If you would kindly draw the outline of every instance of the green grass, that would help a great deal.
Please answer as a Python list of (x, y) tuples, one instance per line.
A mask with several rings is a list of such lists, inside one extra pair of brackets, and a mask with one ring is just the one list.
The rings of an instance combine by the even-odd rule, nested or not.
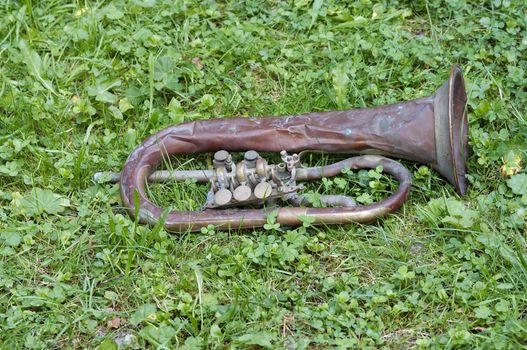
[[(527, 50), (526, 4), (520, 0), (469, 1), (465, 0), (391, 1), (384, 4), (370, 1), (183, 1), (163, 0), (99, 2), (23, 1), (1, 1), (0, 7), (0, 348), (66, 349), (89, 348), (111, 349), (158, 348), (205, 349), (244, 348), (322, 349), (345, 348), (517, 349), (527, 347), (527, 244), (526, 240), (527, 178), (526, 170)], [(469, 193), (459, 199), (452, 186), (427, 167), (405, 162), (415, 177), (411, 197), (400, 211), (373, 224), (289, 229), (272, 225), (251, 232), (224, 231), (211, 227), (200, 233), (173, 234), (134, 223), (120, 206), (118, 186), (92, 183), (92, 173), (102, 170), (119, 171), (130, 151), (149, 135), (169, 125), (185, 121), (233, 116), (280, 115), (379, 105), (431, 95), (444, 81), (453, 63), (463, 66), (468, 90), (470, 131)], [(194, 206), (207, 189), (192, 184), (152, 186), (152, 196), (165, 205)], [(382, 178), (369, 193), (373, 199), (383, 197), (393, 183)], [(349, 193), (359, 194), (368, 175), (350, 182)], [(337, 192), (333, 185), (320, 182), (309, 188), (319, 192)], [(197, 157), (194, 166), (207, 166), (206, 157)]]

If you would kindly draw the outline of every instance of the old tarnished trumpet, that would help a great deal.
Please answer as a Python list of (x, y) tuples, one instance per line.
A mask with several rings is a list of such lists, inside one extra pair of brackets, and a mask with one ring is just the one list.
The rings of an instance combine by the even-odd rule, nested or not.
[[(419, 99), (371, 108), (323, 112), (281, 117), (268, 117), (232, 118), (194, 121), (169, 127), (148, 138), (130, 154), (121, 173), (109, 175), (111, 181), (120, 182), (122, 202), (132, 217), (138, 212), (138, 222), (152, 224), (159, 222), (164, 210), (150, 202), (145, 189), (146, 181), (157, 181), (195, 179), (199, 182), (210, 182), (211, 188), (202, 211), (170, 211), (164, 218), (164, 226), (171, 231), (197, 231), (210, 224), (223, 228), (251, 228), (265, 225), (269, 211), (278, 210), (276, 222), (288, 226), (300, 225), (305, 217), (310, 217), (314, 224), (329, 224), (353, 222), (367, 222), (397, 210), (407, 198), (411, 185), (411, 175), (403, 165), (384, 156), (406, 159), (429, 165), (450, 182), (461, 196), (466, 191), (465, 162), (468, 154), (466, 106), (466, 93), (462, 74), (459, 66), (453, 66), (448, 80), (433, 95)], [(354, 169), (375, 168), (380, 165), (400, 182), (395, 194), (379, 202), (364, 206), (356, 205), (352, 198), (342, 195), (325, 195), (320, 199), (326, 207), (314, 208), (299, 192), (302, 188), (301, 182), (339, 175), (344, 168)], [(180, 154), (191, 154), (214, 152), (212, 169), (199, 170), (155, 171), (165, 158)], [(321, 151), (333, 153), (361, 154), (324, 167), (301, 167), (297, 151)], [(257, 152), (281, 152), (281, 163), (270, 164)], [(287, 205), (277, 209), (267, 204), (280, 199)], [(242, 160), (236, 162), (230, 152), (245, 152)], [(139, 208), (134, 208), (134, 196), (139, 200)], [(97, 173), (94, 178), (99, 179), (103, 173)]]

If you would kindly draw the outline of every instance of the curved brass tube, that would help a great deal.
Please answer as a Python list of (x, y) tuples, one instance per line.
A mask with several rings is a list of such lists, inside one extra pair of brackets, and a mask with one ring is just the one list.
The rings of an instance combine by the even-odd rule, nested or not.
[[(399, 187), (393, 195), (380, 202), (365, 206), (349, 206), (350, 202), (349, 196), (332, 196), (330, 200), (335, 204), (349, 204), (338, 207), (324, 208), (313, 208), (285, 207), (279, 208), (276, 222), (288, 226), (294, 226), (301, 225), (303, 216), (308, 216), (314, 219), (313, 224), (331, 224), (351, 222), (368, 222), (396, 210), (403, 204), (407, 197), (411, 186), (411, 175), (405, 167), (397, 162), (381, 156), (365, 155), (346, 159), (330, 165), (322, 167), (298, 168), (296, 181), (309, 181), (339, 175), (345, 167), (352, 170), (365, 169), (373, 169), (380, 165), (384, 171), (395, 177), (399, 182)], [(267, 209), (231, 209), (219, 210), (211, 209), (200, 211), (171, 211), (165, 219), (165, 227), (171, 231), (198, 231), (203, 227), (213, 223), (216, 227), (237, 229), (263, 226), (267, 221), (267, 216), (274, 208)], [(139, 211), (139, 219), (141, 223), (153, 224), (157, 223), (163, 210), (152, 203), (146, 196), (143, 184), (139, 192), (141, 203)], [(175, 171), (156, 172), (150, 175), (151, 181), (164, 181), (171, 178), (181, 180), (201, 172), (200, 182), (205, 182), (213, 176), (212, 172), (207, 170), (203, 171)], [(128, 179), (121, 174), (120, 179), (122, 187), (129, 185)], [(142, 177), (140, 183), (144, 184), (148, 173), (144, 172), (138, 175)], [(128, 204), (129, 211), (134, 212), (133, 206)]]

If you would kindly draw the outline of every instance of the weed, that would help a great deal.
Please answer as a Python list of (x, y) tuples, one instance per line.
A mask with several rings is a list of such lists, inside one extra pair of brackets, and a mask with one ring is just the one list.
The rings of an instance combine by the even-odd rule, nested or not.
[[(373, 1), (296, 0), (292, 1), (114, 1), (3, 1), (0, 5), (0, 300), (0, 347), (41, 349), (84, 348), (114, 349), (329, 348), (471, 348), (518, 349), (527, 345), (526, 295), (527, 267), (526, 219), (527, 215), (526, 159), (527, 59), (526, 5), (523, 0)], [(412, 193), (401, 211), (369, 225), (314, 227), (308, 217), (298, 229), (279, 226), (271, 213), (264, 228), (251, 231), (226, 231), (210, 225), (198, 233), (168, 234), (161, 225), (149, 228), (131, 220), (120, 206), (119, 186), (92, 183), (92, 173), (102, 170), (119, 171), (130, 151), (145, 137), (171, 124), (209, 118), (257, 115), (291, 115), (303, 112), (374, 106), (431, 95), (443, 82), (453, 62), (463, 65), (468, 90), (470, 131), (469, 192), (463, 199), (429, 167), (406, 162), (414, 176)], [(320, 194), (347, 193), (364, 205), (387, 196), (398, 185), (378, 170), (349, 172), (308, 185), (308, 195), (316, 207)], [(206, 198), (207, 188), (191, 181), (147, 186), (150, 195), (157, 204), (183, 210), (197, 210)], [(177, 158), (167, 168), (206, 168), (207, 157)], [(331, 157), (315, 154), (308, 160), (314, 165), (332, 161)]]

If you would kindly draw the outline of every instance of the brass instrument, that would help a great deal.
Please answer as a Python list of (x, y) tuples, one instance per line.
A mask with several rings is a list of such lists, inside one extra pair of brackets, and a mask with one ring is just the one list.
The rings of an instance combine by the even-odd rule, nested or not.
[[(406, 159), (430, 165), (452, 184), (460, 195), (466, 192), (465, 161), (468, 155), (466, 105), (466, 93), (462, 74), (459, 66), (453, 66), (448, 80), (433, 95), (419, 99), (371, 108), (313, 113), (283, 117), (249, 118), (233, 118), (193, 121), (169, 127), (148, 138), (130, 154), (121, 173), (111, 175), (111, 181), (120, 182), (122, 203), (134, 217), (134, 194), (139, 198), (139, 222), (153, 224), (158, 222), (164, 210), (148, 200), (145, 188), (146, 181), (184, 180), (190, 178), (212, 184), (203, 211), (170, 211), (163, 224), (170, 231), (197, 231), (210, 224), (223, 228), (251, 228), (265, 225), (269, 211), (276, 210), (265, 205), (279, 198), (290, 205), (278, 208), (276, 222), (288, 226), (301, 225), (305, 216), (311, 217), (315, 224), (330, 224), (352, 222), (367, 222), (397, 210), (407, 198), (411, 185), (411, 174), (399, 163), (384, 156)], [(358, 206), (351, 197), (335, 195), (320, 197), (326, 207), (320, 208), (309, 207), (309, 201), (297, 192), (303, 188), (300, 182), (338, 175), (345, 168), (355, 169), (374, 168), (380, 166), (399, 181), (399, 188), (389, 197), (372, 205)], [(155, 171), (166, 157), (181, 154), (192, 154), (214, 152), (213, 169), (181, 171)], [(302, 168), (298, 154), (288, 154), (305, 150), (362, 154), (324, 167)], [(281, 164), (270, 164), (257, 152), (281, 152)], [(245, 152), (242, 161), (235, 162), (230, 152)], [(97, 173), (95, 179), (101, 178), (101, 173)]]

